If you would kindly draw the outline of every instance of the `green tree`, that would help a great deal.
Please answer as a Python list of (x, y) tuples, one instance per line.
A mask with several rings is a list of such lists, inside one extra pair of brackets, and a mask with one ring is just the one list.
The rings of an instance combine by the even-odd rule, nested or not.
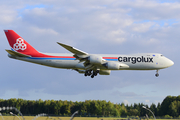
[(45, 113), (50, 114), (50, 107), (49, 109), (51, 102), (50, 100), (45, 100), (44, 103), (44, 109)]
[(171, 103), (171, 101), (172, 103), (174, 98), (171, 96), (167, 96), (163, 101), (161, 105), (161, 110), (160, 108), (161, 116), (166, 115), (170, 114), (169, 113), (169, 107)]
[(113, 106), (112, 113), (111, 111), (112, 116), (117, 117), (121, 116), (120, 115), (118, 110), (114, 107)]
[(172, 112), (168, 115), (175, 117), (178, 117), (179, 116), (179, 112), (178, 111), (180, 107), (180, 101), (175, 101), (171, 102), (171, 103), (169, 107), (169, 110)]
[(155, 104), (153, 102), (150, 107), (150, 110), (155, 114), (153, 115), (157, 116), (157, 109)]
[(107, 111), (106, 103), (108, 103), (104, 100), (100, 101), (100, 104), (102, 111), (101, 115), (104, 116), (105, 116), (106, 111)]
[(123, 102), (121, 105), (121, 107), (120, 112), (121, 116), (126, 117), (128, 114), (127, 110)]
[(113, 111), (112, 111), (114, 107), (114, 104), (109, 101), (106, 103), (106, 116), (111, 116)]

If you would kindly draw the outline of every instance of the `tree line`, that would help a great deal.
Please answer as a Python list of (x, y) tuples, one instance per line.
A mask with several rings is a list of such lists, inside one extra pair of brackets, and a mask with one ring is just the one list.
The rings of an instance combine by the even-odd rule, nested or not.
[[(123, 103), (115, 104), (109, 101), (101, 100), (88, 100), (81, 102), (75, 102), (64, 100), (66, 101), (58, 100), (46, 100), (44, 101), (40, 99), (38, 100), (28, 100), (18, 99), (14, 98), (6, 100), (0, 99), (0, 106), (3, 107), (7, 107), (7, 106), (11, 107), (15, 107), (19, 110), (20, 110), (23, 115), (36, 115), (41, 113), (45, 113), (49, 115), (67, 116), (71, 116), (75, 111), (79, 112), (78, 116), (89, 116), (93, 117), (98, 116), (103, 116), (107, 117), (111, 116), (118, 117), (137, 116), (135, 117), (141, 116), (145, 116), (147, 113), (148, 117), (153, 115), (147, 110), (142, 107), (144, 106), (149, 109), (153, 112), (155, 116), (168, 117), (172, 118), (172, 117), (176, 118), (179, 117), (180, 113), (180, 96), (167, 96), (163, 101), (163, 102), (156, 105), (153, 103), (149, 106), (142, 103), (135, 103), (130, 105), (126, 105)], [(10, 110), (4, 110), (6, 111), (1, 111), (2, 114), (9, 114)]]

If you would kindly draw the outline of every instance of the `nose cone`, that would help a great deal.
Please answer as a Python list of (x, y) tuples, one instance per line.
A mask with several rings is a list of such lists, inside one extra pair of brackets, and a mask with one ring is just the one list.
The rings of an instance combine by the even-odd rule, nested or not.
[(169, 60), (168, 65), (169, 63), (169, 67), (175, 64), (174, 63), (172, 60)]
[(174, 66), (174, 62), (171, 60), (167, 58), (166, 59), (165, 65), (168, 67), (172, 66), (173, 64)]

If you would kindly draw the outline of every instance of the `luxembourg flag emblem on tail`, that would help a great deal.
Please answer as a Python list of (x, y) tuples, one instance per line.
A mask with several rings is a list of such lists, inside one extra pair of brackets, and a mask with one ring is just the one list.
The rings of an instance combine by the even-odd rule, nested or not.
[(27, 47), (27, 45), (25, 44), (23, 39), (21, 38), (19, 38), (15, 41), (17, 42), (13, 45), (13, 49), (17, 51), (19, 50), (23, 50), (22, 51), (26, 49)]

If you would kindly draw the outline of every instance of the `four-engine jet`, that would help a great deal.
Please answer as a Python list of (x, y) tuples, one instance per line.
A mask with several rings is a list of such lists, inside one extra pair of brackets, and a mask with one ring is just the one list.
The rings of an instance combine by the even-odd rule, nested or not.
[(175, 63), (169, 59), (165, 57), (161, 54), (153, 53), (143, 53), (128, 55), (106, 54), (90, 54), (77, 49), (71, 46), (67, 45), (57, 42), (58, 44), (66, 49), (72, 53), (73, 54), (51, 54), (43, 53), (39, 52), (35, 49), (21, 37), (16, 33), (12, 30), (4, 30), (5, 33), (9, 43), (11, 47), (11, 50), (6, 50), (9, 54), (7, 55), (11, 58), (34, 63), (51, 67), (66, 69), (71, 69), (75, 70), (80, 73), (84, 73), (85, 76), (91, 76), (91, 79), (92, 78), (98, 74), (103, 75), (110, 75), (111, 70), (156, 70), (156, 72), (155, 76), (159, 77), (158, 70), (166, 68), (171, 66)]

